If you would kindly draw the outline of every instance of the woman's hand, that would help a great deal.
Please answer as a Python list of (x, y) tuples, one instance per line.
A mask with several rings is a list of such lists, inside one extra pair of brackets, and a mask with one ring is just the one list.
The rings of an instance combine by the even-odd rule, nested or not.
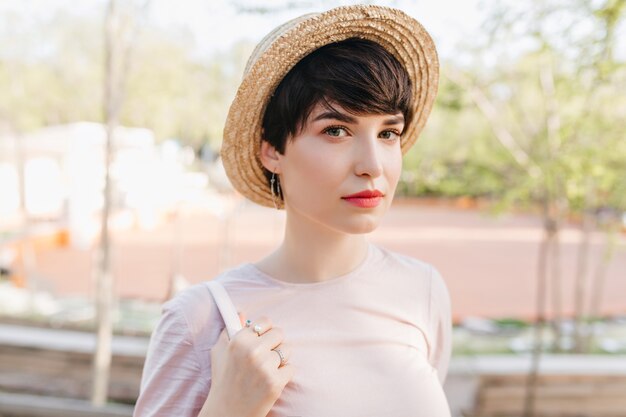
[[(211, 351), (212, 376), (210, 392), (201, 415), (211, 415), (203, 413), (205, 409), (219, 410), (219, 414), (235, 417), (266, 417), (275, 402), (293, 375), (293, 366), (287, 363), (281, 366), (279, 354), (271, 349), (279, 347), (286, 363), (289, 360), (290, 350), (282, 343), (284, 336), (282, 329), (273, 326), (269, 318), (262, 317), (251, 323), (249, 327), (245, 327), (245, 315), (240, 313), (240, 318), (244, 327), (229, 340), (226, 328), (221, 332), (217, 341)], [(258, 336), (254, 329), (256, 325), (262, 326)]]

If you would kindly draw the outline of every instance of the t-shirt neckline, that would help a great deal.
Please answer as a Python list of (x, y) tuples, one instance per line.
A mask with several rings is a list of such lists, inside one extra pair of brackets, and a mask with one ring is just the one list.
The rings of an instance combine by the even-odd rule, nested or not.
[(261, 277), (267, 281), (277, 284), (284, 287), (299, 288), (317, 288), (335, 284), (346, 281), (353, 277), (358, 275), (368, 267), (373, 258), (374, 250), (374, 245), (368, 241), (368, 245), (366, 255), (363, 261), (352, 270), (347, 273), (327, 280), (316, 282), (303, 283), (282, 281), (262, 271), (250, 262), (243, 264), (248, 268), (253, 271), (256, 275)]

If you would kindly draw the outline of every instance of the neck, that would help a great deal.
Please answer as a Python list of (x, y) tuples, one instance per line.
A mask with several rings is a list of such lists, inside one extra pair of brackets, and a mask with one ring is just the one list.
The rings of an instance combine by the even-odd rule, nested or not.
[(289, 282), (308, 283), (325, 281), (348, 273), (353, 270), (364, 261), (368, 248), (368, 244), (364, 234), (351, 234), (331, 229), (309, 219), (297, 218), (298, 214), (288, 213), (286, 220), (284, 239), (278, 249), (258, 265), (263, 270), (277, 279)]

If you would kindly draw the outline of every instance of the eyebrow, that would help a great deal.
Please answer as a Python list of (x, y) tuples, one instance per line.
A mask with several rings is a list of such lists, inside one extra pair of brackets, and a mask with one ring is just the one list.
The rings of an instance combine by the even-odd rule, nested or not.
[[(321, 113), (313, 119), (313, 122), (325, 119), (335, 119), (347, 123), (355, 124), (357, 119), (347, 114), (332, 110), (329, 110)], [(403, 115), (398, 116), (394, 116), (383, 121), (383, 125), (393, 125), (403, 123), (404, 119)]]

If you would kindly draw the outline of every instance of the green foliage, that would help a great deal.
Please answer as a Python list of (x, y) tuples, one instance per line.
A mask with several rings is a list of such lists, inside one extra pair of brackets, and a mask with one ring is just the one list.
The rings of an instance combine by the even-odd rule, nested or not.
[[(0, 126), (8, 125), (10, 129), (24, 132), (48, 125), (82, 121), (103, 122), (103, 76), (104, 72), (102, 35), (103, 23), (100, 16), (76, 16), (59, 12), (55, 18), (28, 29), (25, 36), (20, 37), (8, 27), (0, 32), (0, 81)], [(209, 141), (214, 146), (220, 143), (227, 110), (242, 74), (246, 59), (254, 46), (248, 43), (239, 43), (228, 54), (218, 54), (205, 61), (192, 57), (190, 40), (146, 25), (140, 29), (131, 50), (129, 70), (120, 118), (122, 125), (151, 128), (159, 140), (174, 137), (196, 146)], [(45, 49), (45, 54), (37, 52)], [(40, 44), (31, 40), (40, 40)]]
[[(408, 195), (488, 196), (497, 202), (494, 210), (502, 211), (514, 206), (529, 207), (545, 199), (566, 201), (569, 212), (577, 213), (590, 208), (610, 207), (626, 211), (626, 145), (622, 124), (626, 117), (626, 64), (613, 57), (615, 27), (624, 21), (625, 1), (606, 1), (594, 4), (594, 13), (589, 12), (591, 5), (580, 2), (546, 4), (538, 2), (501, 5), (494, 2), (491, 20), (485, 27), (492, 32), (491, 42), (477, 49), (476, 65), (461, 72), (468, 81), (465, 85), (447, 80), (446, 71), (460, 72), (451, 62), (444, 68), (439, 98), (422, 137), (406, 156), (400, 191)], [(586, 25), (595, 28), (594, 35), (581, 41), (573, 31)], [(479, 58), (481, 54), (500, 57), (490, 65)], [(514, 42), (522, 43), (527, 40), (515, 56), (509, 49)], [(547, 23), (559, 18), (568, 23), (559, 29)], [(481, 107), (471, 89), (478, 90), (484, 99)], [(495, 110), (496, 115), (489, 115), (485, 102)]]
[(216, 55), (208, 62), (195, 62), (190, 59), (189, 54), (183, 47), (156, 36), (144, 39), (135, 59), (136, 63), (129, 79), (127, 97), (122, 116), (122, 123), (126, 125), (151, 127), (159, 138), (176, 137), (196, 146), (206, 142), (216, 145), (220, 143), (227, 111), (241, 76), (245, 62), (243, 57), (251, 52), (252, 46), (244, 43), (236, 46), (230, 55)]
[[(25, 35), (16, 29), (17, 34), (9, 31), (10, 26), (6, 26), (4, 31), (0, 31), (0, 113), (0, 125), (5, 124), (16, 130), (25, 131), (53, 124), (65, 123), (78, 120), (101, 121), (102, 91), (101, 93), (102, 77), (101, 40), (94, 33), (94, 21), (87, 19), (81, 21), (60, 13), (52, 22), (45, 22), (38, 26), (35, 33), (29, 32)], [(20, 28), (19, 17), (13, 16), (15, 28)]]
[[(477, 39), (463, 49), (472, 53), (475, 60), (460, 70), (455, 62), (443, 62), (438, 98), (421, 137), (404, 158), (404, 169), (397, 193), (404, 196), (487, 197), (496, 203), (496, 212), (515, 206), (529, 207), (544, 198), (565, 199), (571, 212), (579, 212), (588, 207), (611, 207), (626, 210), (626, 144), (622, 126), (626, 116), (626, 65), (614, 57), (618, 26), (624, 23), (625, 0), (607, 0), (591, 3), (577, 0), (573, 2), (487, 2), (492, 17), (483, 25), (491, 40), (483, 44)], [(82, 120), (102, 121), (103, 57), (102, 16), (80, 17), (67, 13), (62, 13), (25, 31), (21, 16), (1, 16), (0, 45), (0, 122), (22, 132), (48, 125)], [(120, 120), (123, 125), (151, 128), (159, 139), (175, 137), (196, 147), (205, 142), (218, 149), (227, 112), (253, 44), (243, 42), (228, 52), (203, 60), (191, 56), (191, 40), (144, 24), (132, 48), (131, 62)], [(471, 89), (450, 78), (453, 71), (462, 72), (471, 85), (483, 94), (497, 112), (490, 120), (477, 105)], [(506, 144), (496, 132), (507, 131), (514, 141)], [(546, 87), (545, 75), (552, 80), (554, 91)]]
[(506, 329), (524, 329), (530, 327), (530, 323), (524, 321), (516, 318), (510, 318), (502, 318), (493, 320), (498, 327)]

